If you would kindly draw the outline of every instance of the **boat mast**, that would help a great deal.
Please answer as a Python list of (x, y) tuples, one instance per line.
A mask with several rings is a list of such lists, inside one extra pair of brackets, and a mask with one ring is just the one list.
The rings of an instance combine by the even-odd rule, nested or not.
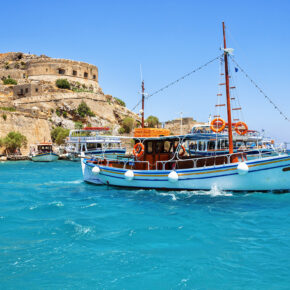
[(229, 154), (232, 154), (233, 152), (233, 147), (232, 128), (231, 108), (230, 97), (229, 81), (228, 62), (228, 57), (226, 49), (226, 41), (225, 30), (225, 26), (224, 22), (222, 22), (223, 26), (223, 31), (224, 49), (224, 53), (225, 73), (225, 79), (226, 87), (227, 107), (227, 111), (228, 125), (228, 129), (229, 149)]
[(144, 85), (144, 81), (142, 81), (142, 128), (144, 128), (144, 101), (145, 97), (144, 90), (145, 92)]

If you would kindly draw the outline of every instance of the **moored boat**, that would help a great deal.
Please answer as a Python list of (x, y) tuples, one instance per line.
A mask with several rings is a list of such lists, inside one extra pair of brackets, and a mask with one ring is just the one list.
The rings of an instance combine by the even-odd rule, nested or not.
[(39, 143), (31, 146), (30, 151), (29, 157), (32, 161), (39, 162), (48, 162), (57, 161), (59, 157), (59, 155), (53, 152), (53, 148), (52, 143), (48, 142), (42, 142), (44, 143)]
[(66, 140), (66, 147), (65, 149), (67, 158), (72, 161), (79, 161), (82, 153), (85, 155), (101, 156), (114, 158), (115, 157), (124, 155), (126, 151), (126, 148), (122, 146), (120, 139), (117, 137), (106, 135), (101, 135), (100, 132), (110, 130), (106, 127), (87, 127), (83, 129), (71, 130)]

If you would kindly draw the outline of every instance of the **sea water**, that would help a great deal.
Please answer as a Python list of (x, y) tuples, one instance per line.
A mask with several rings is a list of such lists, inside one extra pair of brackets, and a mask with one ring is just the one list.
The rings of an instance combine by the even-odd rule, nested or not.
[(19, 162), (0, 163), (0, 289), (290, 289), (290, 194), (257, 193), (240, 193), (222, 192), (215, 188), (210, 191), (182, 191), (130, 190), (86, 184), (82, 180), (80, 164), (66, 161), (47, 163)]

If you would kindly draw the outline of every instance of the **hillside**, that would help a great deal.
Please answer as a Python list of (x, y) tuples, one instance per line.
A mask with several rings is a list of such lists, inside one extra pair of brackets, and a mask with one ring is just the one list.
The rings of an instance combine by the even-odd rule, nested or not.
[[(81, 122), (85, 125), (96, 126), (107, 126), (111, 128), (113, 134), (117, 134), (118, 130), (123, 119), (128, 116), (133, 118), (139, 120), (138, 116), (127, 109), (121, 101), (109, 95), (105, 95), (99, 85), (98, 80), (98, 68), (92, 65), (75, 61), (60, 59), (54, 59), (43, 55), (39, 56), (20, 53), (8, 53), (4, 54), (0, 54), (0, 76), (1, 80), (0, 87), (0, 137), (4, 137), (10, 131), (18, 131), (27, 137), (29, 145), (38, 142), (51, 140), (50, 130), (56, 126), (61, 126), (68, 129), (74, 129), (76, 122)], [(93, 113), (92, 116), (80, 116), (77, 112), (77, 108), (82, 101), (86, 103)], [(55, 86), (55, 82), (59, 79), (67, 79), (70, 84), (70, 89), (61, 89)], [(11, 83), (11, 78), (18, 84), (3, 84), (6, 83)], [(22, 152), (27, 153), (29, 147)]]

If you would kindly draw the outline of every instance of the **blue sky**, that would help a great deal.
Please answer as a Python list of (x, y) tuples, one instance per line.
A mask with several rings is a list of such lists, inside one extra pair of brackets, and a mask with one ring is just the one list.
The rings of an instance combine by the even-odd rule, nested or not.
[[(104, 92), (123, 99), (131, 110), (140, 98), (140, 63), (142, 67), (146, 90), (149, 94), (220, 54), (220, 48), (222, 41), (222, 21), (225, 21), (227, 28), (228, 46), (235, 48), (235, 58), (283, 111), (290, 117), (289, 79), (290, 73), (290, 1), (247, 1), (160, 1), (53, 1), (15, 1), (11, 2), (7, 1), (1, 3), (2, 13), (0, 20), (1, 51), (20, 51), (47, 55), (53, 57), (84, 61), (96, 65), (99, 69), (99, 82)], [(158, 116), (160, 120), (164, 121), (178, 117), (178, 113), (182, 111), (184, 115), (202, 121), (206, 121), (210, 113), (214, 113), (219, 75), (219, 63), (215, 62), (206, 68), (165, 91), (149, 99), (146, 103), (145, 114)], [(235, 76), (244, 118), (251, 129), (265, 129), (268, 135), (290, 142), (289, 123), (282, 118), (242, 74), (238, 72)]]

